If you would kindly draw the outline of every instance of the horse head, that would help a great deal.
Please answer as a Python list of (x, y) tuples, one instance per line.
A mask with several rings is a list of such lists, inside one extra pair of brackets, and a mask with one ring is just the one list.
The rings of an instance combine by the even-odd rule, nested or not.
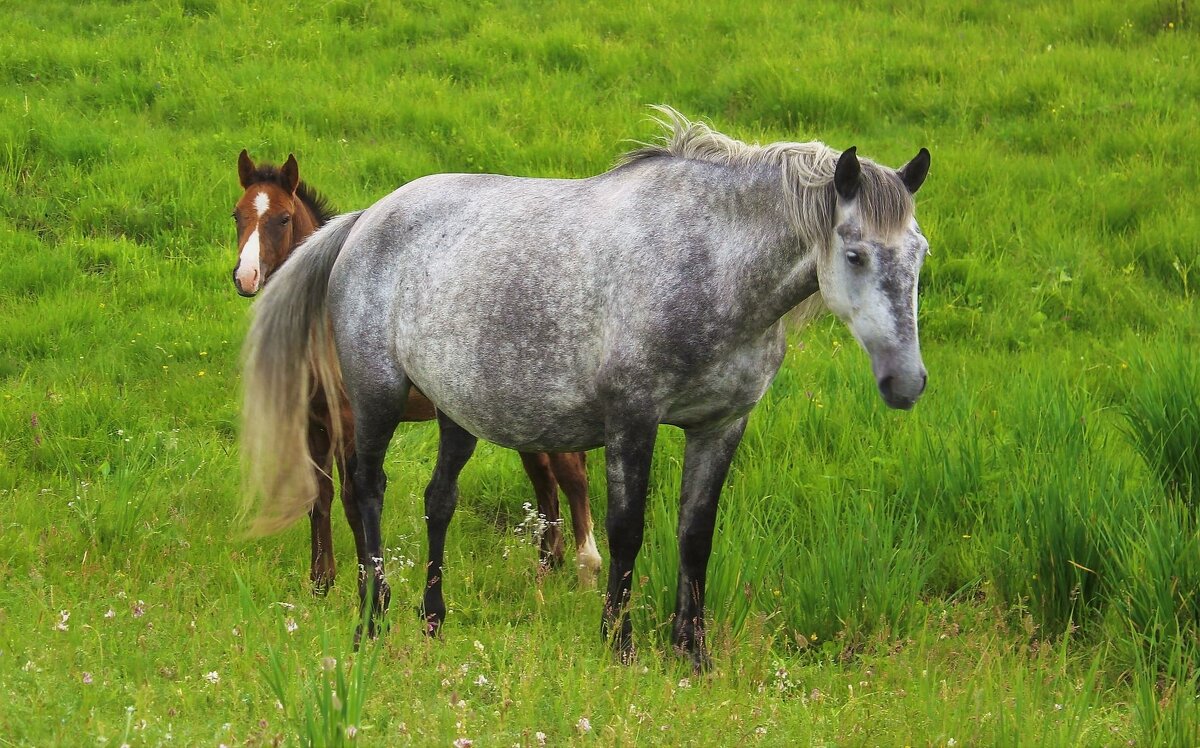
[(896, 171), (871, 163), (860, 163), (853, 147), (839, 156), (832, 185), (836, 194), (833, 229), (828, 246), (817, 264), (820, 291), (827, 307), (845, 323), (870, 357), (880, 394), (890, 408), (910, 409), (926, 388), (927, 376), (919, 348), (917, 322), (917, 290), (919, 273), (929, 246), (914, 217), (911, 195), (917, 191), (927, 175), (930, 159), (924, 147), (908, 164)]
[(316, 227), (315, 217), (297, 194), (300, 183), (296, 158), (290, 154), (282, 167), (255, 164), (243, 148), (238, 159), (239, 181), (245, 192), (236, 204), (232, 215), (237, 225), (238, 247), (238, 261), (232, 274), (235, 286), (241, 296), (252, 297), (261, 289), (271, 274)]

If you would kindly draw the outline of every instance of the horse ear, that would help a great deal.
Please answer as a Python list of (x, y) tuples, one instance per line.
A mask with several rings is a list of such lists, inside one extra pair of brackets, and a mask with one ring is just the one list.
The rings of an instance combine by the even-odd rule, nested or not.
[(280, 170), (280, 174), (283, 180), (285, 189), (290, 193), (294, 193), (299, 183), (298, 168), (298, 164), (293, 154), (289, 154), (288, 158)]
[(834, 185), (839, 196), (844, 200), (848, 201), (854, 199), (860, 188), (861, 167), (856, 154), (856, 147), (852, 146), (841, 154), (836, 165), (834, 177)]
[(930, 165), (930, 153), (926, 148), (922, 147), (917, 155), (907, 164), (898, 170), (898, 174), (910, 193), (915, 194), (926, 179)]
[(245, 189), (249, 187), (253, 182), (253, 177), (255, 166), (250, 157), (246, 149), (242, 149), (238, 159), (238, 167), (239, 179), (241, 186)]

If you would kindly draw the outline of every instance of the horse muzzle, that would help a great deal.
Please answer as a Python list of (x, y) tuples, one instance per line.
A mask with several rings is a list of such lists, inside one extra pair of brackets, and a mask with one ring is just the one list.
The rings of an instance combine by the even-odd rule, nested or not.
[(871, 365), (881, 397), (891, 409), (910, 410), (926, 389), (928, 377), (919, 349), (916, 345), (904, 345), (900, 346), (886, 343), (879, 345), (863, 345), (871, 359)]
[(928, 379), (927, 372), (923, 366), (919, 366), (915, 372), (907, 375), (887, 373), (877, 378), (878, 389), (883, 399), (888, 406), (895, 409), (910, 410), (926, 389)]
[(246, 290), (246, 286), (243, 285), (243, 276), (247, 274), (239, 272), (239, 268), (235, 268), (232, 274), (233, 281), (236, 290), (239, 295), (243, 297), (250, 298), (254, 297), (261, 288), (261, 284), (259, 281), (259, 275), (257, 271), (251, 274), (249, 278), (245, 279), (247, 284), (252, 290)]

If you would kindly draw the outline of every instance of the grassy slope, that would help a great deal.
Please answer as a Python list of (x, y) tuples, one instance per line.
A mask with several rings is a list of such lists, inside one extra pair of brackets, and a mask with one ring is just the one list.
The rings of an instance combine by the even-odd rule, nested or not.
[[(425, 643), (407, 617), (421, 583), (401, 559), (423, 558), (419, 495), (433, 458), (432, 428), (408, 428), (394, 444), (387, 520), (398, 622), (378, 652), (358, 740), (447, 744), (464, 735), (485, 744), (564, 742), (588, 716), (588, 741), (621, 745), (667, 733), (673, 743), (866, 744), (1189, 742), (1200, 723), (1171, 644), (1196, 636), (1152, 628), (1146, 618), (1187, 591), (1196, 567), (1143, 549), (1195, 546), (1195, 537), (1131, 445), (1115, 412), (1149, 355), (1197, 345), (1197, 154), (1192, 136), (1200, 93), (1195, 30), (1175, 2), (1051, 4), (959, 10), (937, 1), (872, 9), (846, 4), (637, 4), (424, 3), (397, 9), (355, 0), (275, 6), (191, 0), (107, 5), (46, 2), (5, 10), (0, 65), (0, 522), (0, 742), (43, 744), (93, 737), (134, 744), (240, 742), (296, 733), (306, 706), (317, 709), (322, 655), (345, 661), (354, 600), (346, 572), (327, 600), (306, 595), (307, 527), (253, 543), (230, 541), (237, 501), (237, 354), (248, 311), (229, 286), (236, 152), (278, 160), (295, 150), (304, 176), (345, 208), (365, 205), (404, 181), (438, 170), (583, 177), (606, 168), (629, 140), (652, 137), (644, 104), (663, 101), (745, 140), (819, 139), (898, 165), (926, 144), (935, 162), (918, 210), (934, 250), (923, 280), (922, 330), (933, 389), (913, 414), (885, 413), (868, 380), (866, 361), (838, 326), (824, 321), (802, 334), (752, 426), (727, 489), (711, 589), (717, 672), (694, 680), (660, 647), (673, 584), (673, 513), (682, 441), (668, 430), (660, 442), (637, 620), (643, 653), (635, 667), (616, 667), (595, 638), (599, 599), (565, 574), (534, 575), (534, 551), (512, 534), (529, 491), (512, 454), (485, 446), (466, 472), (448, 557), (449, 624), (444, 642)], [(592, 459), (596, 514), (604, 517), (601, 459)], [(340, 559), (351, 560), (349, 532), (337, 527)], [(270, 689), (271, 668), (283, 673), (284, 693)]]

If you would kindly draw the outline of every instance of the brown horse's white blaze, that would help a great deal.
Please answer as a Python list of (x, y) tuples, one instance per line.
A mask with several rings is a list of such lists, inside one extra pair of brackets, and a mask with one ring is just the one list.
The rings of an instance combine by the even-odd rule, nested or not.
[(260, 221), (270, 208), (270, 198), (266, 191), (259, 191), (253, 201), (256, 221), (253, 225), (253, 230), (241, 245), (239, 253), (239, 260), (234, 272), (235, 283), (240, 293), (247, 296), (252, 296), (261, 288), (260, 233)]

